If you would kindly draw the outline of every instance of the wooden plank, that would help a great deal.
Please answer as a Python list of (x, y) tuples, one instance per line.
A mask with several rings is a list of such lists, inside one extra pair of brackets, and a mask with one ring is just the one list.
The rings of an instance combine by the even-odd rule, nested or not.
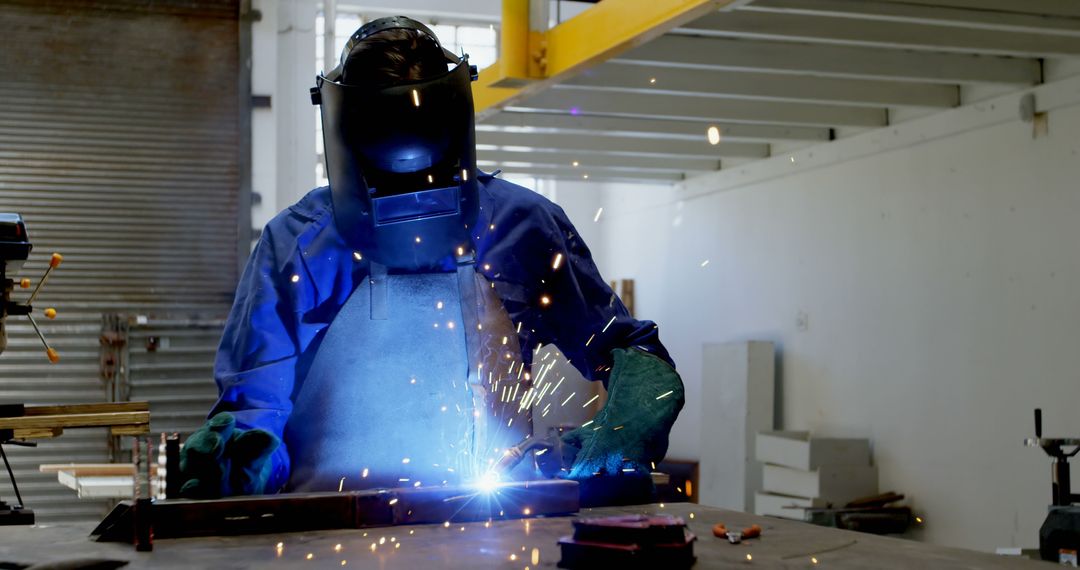
[(17, 439), (22, 439), (26, 440), (35, 439), (46, 439), (58, 437), (63, 434), (63, 429), (58, 427), (56, 428), (40, 428), (22, 429), (14, 430), (12, 438)]
[(118, 426), (113, 426), (109, 429), (112, 436), (135, 436), (149, 433), (149, 423), (145, 424), (132, 425)]
[(51, 416), (69, 414), (83, 414), (129, 412), (149, 411), (149, 402), (117, 402), (115, 403), (103, 403), (60, 405), (26, 406), (24, 416)]
[(19, 430), (43, 428), (72, 428), (146, 425), (148, 430), (150, 418), (149, 412), (142, 411), (138, 412), (92, 413), (83, 413), (56, 415), (27, 416), (12, 418), (0, 418), (0, 429), (10, 429)]

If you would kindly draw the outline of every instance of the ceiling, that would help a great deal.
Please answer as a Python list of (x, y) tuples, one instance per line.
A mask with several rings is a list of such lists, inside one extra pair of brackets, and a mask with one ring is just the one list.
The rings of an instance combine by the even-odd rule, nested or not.
[(941, 111), (983, 96), (1021, 89), (1042, 82), (1045, 61), (1080, 56), (1080, 2), (1067, 0), (744, 0), (731, 9), (712, 13), (489, 116), (476, 126), (480, 168), (534, 176), (599, 181), (669, 183)]

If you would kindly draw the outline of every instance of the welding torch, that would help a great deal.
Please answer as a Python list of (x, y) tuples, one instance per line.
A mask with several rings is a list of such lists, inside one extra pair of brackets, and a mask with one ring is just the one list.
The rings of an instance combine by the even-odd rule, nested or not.
[(552, 449), (554, 445), (550, 438), (533, 435), (516, 445), (506, 449), (502, 457), (496, 462), (492, 468), (492, 472), (501, 475), (505, 474), (513, 470), (526, 456), (531, 451), (539, 449)]

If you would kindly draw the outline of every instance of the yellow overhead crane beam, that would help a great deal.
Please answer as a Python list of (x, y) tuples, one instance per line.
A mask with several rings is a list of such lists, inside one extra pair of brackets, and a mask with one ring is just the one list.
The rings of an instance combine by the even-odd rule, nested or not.
[(519, 100), (628, 50), (641, 45), (671, 30), (730, 4), (738, 4), (741, 0), (603, 0), (574, 17), (548, 30), (531, 29), (529, 0), (503, 0), (500, 51), (499, 60), (481, 71), (473, 87), (474, 104), (478, 118), (484, 118)]

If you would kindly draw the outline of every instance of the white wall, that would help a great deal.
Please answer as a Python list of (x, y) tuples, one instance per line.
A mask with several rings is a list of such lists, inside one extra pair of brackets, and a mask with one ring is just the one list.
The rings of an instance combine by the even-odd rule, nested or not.
[[(1049, 465), (1041, 450), (1023, 447), (1022, 440), (1033, 432), (1032, 408), (1044, 407), (1047, 434), (1080, 436), (1080, 372), (1076, 357), (1080, 335), (1080, 106), (1051, 110), (1049, 136), (1033, 140), (1031, 126), (1009, 118), (972, 131), (961, 110), (890, 130), (889, 136), (928, 141), (877, 153), (855, 152), (819, 169), (794, 168), (783, 158), (771, 160), (752, 182), (722, 192), (642, 186), (604, 187), (603, 250), (596, 254), (606, 278), (634, 277), (639, 315), (657, 321), (687, 385), (687, 407), (673, 432), (672, 457), (697, 457), (702, 343), (750, 339), (773, 340), (779, 347), (783, 427), (836, 435), (872, 438), (883, 488), (906, 492), (926, 518), (927, 541), (986, 550), (999, 546), (1034, 546), (1049, 497)], [(807, 317), (806, 331), (795, 326), (800, 313)]]

